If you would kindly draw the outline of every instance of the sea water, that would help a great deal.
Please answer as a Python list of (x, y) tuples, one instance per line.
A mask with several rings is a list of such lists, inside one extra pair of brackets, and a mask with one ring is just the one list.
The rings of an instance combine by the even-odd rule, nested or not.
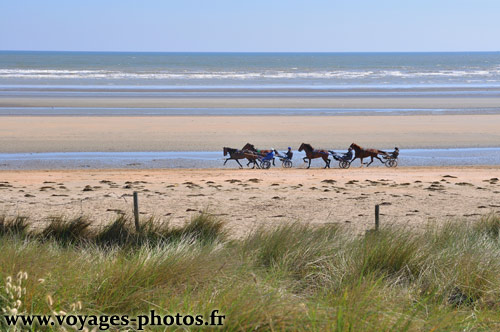
[(444, 53), (128, 53), (106, 52), (54, 52), (0, 51), (0, 88), (67, 88), (76, 90), (87, 87), (98, 88), (111, 91), (121, 88), (148, 89), (203, 88), (241, 88), (257, 89), (285, 88), (346, 89), (367, 88), (382, 89), (449, 88), (453, 90), (473, 87), (486, 93), (489, 88), (500, 88), (500, 52)]

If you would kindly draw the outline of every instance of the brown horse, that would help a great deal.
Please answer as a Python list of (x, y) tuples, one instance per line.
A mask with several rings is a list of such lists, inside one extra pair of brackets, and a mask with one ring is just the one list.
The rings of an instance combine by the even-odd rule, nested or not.
[(349, 146), (354, 149), (355, 153), (355, 155), (351, 162), (355, 160), (357, 158), (359, 158), (361, 162), (361, 168), (363, 165), (363, 158), (368, 158), (370, 156), (371, 160), (367, 165), (367, 167), (372, 163), (374, 159), (372, 158), (376, 158), (379, 160), (383, 163), (385, 162), (378, 156), (379, 154), (388, 156), (387, 152), (381, 150), (373, 149), (365, 149), (358, 145), (354, 143), (353, 143)]
[(306, 162), (306, 159), (309, 159), (309, 163), (307, 168), (310, 168), (311, 162), (312, 159), (321, 158), (325, 161), (326, 164), (324, 168), (330, 168), (330, 165), (329, 152), (325, 150), (315, 150), (311, 145), (306, 143), (302, 143), (298, 150), (300, 152), (304, 150), (307, 156), (303, 158), (304, 162)]
[(224, 147), (223, 150), (224, 156), (230, 155), (229, 156), (225, 161), (223, 165), (225, 165), (226, 164), (228, 160), (235, 160), (242, 169), (243, 167), (239, 161), (239, 159), (245, 159), (245, 158), (249, 160), (249, 163), (253, 161), (254, 165), (253, 168), (257, 167), (260, 168), (258, 164), (257, 165), (257, 160), (260, 159), (258, 155), (250, 151), (246, 150), (247, 151), (239, 150), (234, 148)]
[[(254, 145), (249, 143), (248, 143), (241, 149), (244, 150), (248, 150), (256, 153), (262, 157), (265, 157), (268, 153), (272, 151), (273, 150), (260, 150), (256, 149)], [(273, 157), (272, 162), (273, 166), (275, 166), (275, 160)], [(274, 150), (275, 153), (278, 153), (276, 152), (278, 151)], [(250, 160), (249, 163), (248, 162), (247, 167), (250, 163)]]

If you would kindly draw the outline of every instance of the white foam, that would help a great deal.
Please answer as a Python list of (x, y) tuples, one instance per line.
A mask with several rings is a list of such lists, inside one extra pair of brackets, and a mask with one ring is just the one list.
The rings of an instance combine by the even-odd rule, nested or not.
[(288, 80), (297, 79), (344, 79), (348, 80), (361, 79), (400, 78), (404, 79), (419, 78), (446, 78), (475, 77), (488, 79), (496, 78), (500, 81), (500, 66), (488, 70), (482, 69), (449, 70), (427, 71), (381, 70), (368, 70), (364, 71), (354, 70), (312, 71), (311, 72), (290, 70), (290, 71), (268, 70), (251, 72), (247, 71), (194, 71), (190, 72), (152, 71), (129, 72), (125, 71), (101, 70), (70, 70), (48, 69), (0, 69), (0, 79), (16, 78), (23, 79), (108, 79), (112, 80), (133, 79), (160, 80), (220, 80), (224, 79), (235, 80), (280, 79)]

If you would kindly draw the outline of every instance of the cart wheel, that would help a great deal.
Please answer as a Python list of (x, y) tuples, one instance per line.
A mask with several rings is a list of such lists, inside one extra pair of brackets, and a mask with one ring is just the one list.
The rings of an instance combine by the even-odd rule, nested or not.
[(341, 160), (339, 163), (339, 167), (343, 169), (348, 169), (350, 167), (350, 163), (349, 161)]
[(271, 166), (271, 162), (266, 160), (264, 161), (262, 161), (261, 166), (261, 168), (265, 169), (269, 169)]
[(291, 168), (292, 166), (293, 165), (291, 160), (284, 160), (282, 164), (283, 168)]
[(396, 167), (398, 163), (396, 159), (390, 159), (386, 161), (385, 165), (388, 167)]

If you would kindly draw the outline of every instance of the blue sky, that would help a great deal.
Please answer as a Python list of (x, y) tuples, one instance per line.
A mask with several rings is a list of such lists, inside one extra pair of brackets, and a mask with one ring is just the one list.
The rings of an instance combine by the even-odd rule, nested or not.
[(0, 50), (139, 51), (174, 51), (293, 52), (406, 51), (500, 51), (500, 0), (492, 0), (282, 0), (141, 0), (0, 0)]

